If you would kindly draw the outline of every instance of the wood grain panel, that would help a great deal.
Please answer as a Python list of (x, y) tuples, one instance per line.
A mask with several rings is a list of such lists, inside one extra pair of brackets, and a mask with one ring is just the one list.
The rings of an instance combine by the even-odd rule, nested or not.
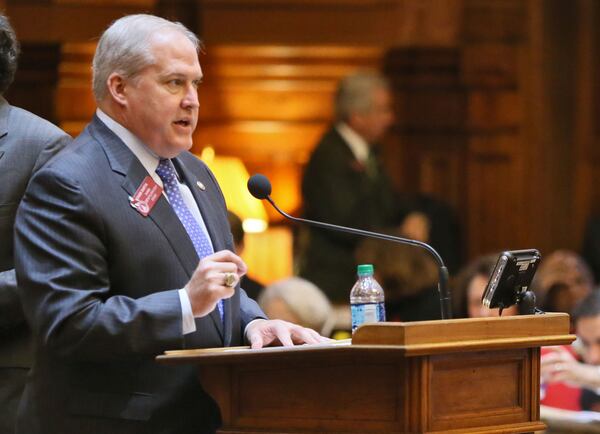
[[(506, 423), (521, 423), (529, 420), (528, 397), (523, 396), (529, 376), (525, 374), (529, 367), (528, 350), (516, 350), (509, 352), (497, 353), (496, 358), (490, 353), (475, 353), (468, 356), (446, 355), (431, 358), (429, 374), (430, 390), (435, 392), (429, 398), (431, 405), (428, 425), (431, 430), (442, 430), (454, 428), (459, 420), (464, 427), (479, 427), (492, 425), (502, 421)], [(478, 390), (482, 392), (479, 396), (474, 395), (471, 390)], [(470, 385), (471, 391), (464, 387), (465, 382)], [(494, 388), (489, 388), (489, 384), (494, 384)]]
[(600, 131), (598, 127), (598, 119), (600, 119), (600, 78), (600, 63), (598, 59), (600, 52), (599, 35), (598, 27), (600, 20), (600, 8), (596, 1), (590, 0), (580, 0), (578, 3), (581, 19), (579, 23), (577, 35), (577, 81), (575, 91), (575, 96), (577, 103), (577, 116), (575, 120), (575, 132), (574, 136), (575, 154), (575, 177), (574, 212), (573, 221), (578, 241), (583, 238), (584, 228), (591, 215), (600, 216), (600, 190), (597, 186), (600, 178)]
[(310, 152), (326, 126), (323, 122), (299, 122), (247, 121), (207, 122), (201, 119), (194, 134), (194, 149), (199, 152), (202, 148), (209, 145), (214, 147), (219, 153), (240, 156), (244, 161), (257, 165), (268, 166), (280, 162), (293, 162), (300, 164), (307, 161)]
[(463, 205), (464, 195), (464, 149), (461, 147), (452, 148), (448, 147), (444, 149), (434, 149), (424, 152), (420, 160), (421, 166), (419, 184), (421, 192), (434, 196), (442, 197), (456, 209), (460, 209)]
[[(402, 369), (398, 362), (393, 363), (357, 358), (353, 362), (349, 360), (341, 363), (333, 362), (331, 367), (318, 361), (311, 363), (291, 361), (292, 365), (309, 376), (289, 376), (289, 366), (283, 367), (278, 363), (237, 369), (234, 374), (233, 389), (233, 400), (238, 404), (231, 409), (231, 424), (275, 431), (314, 430), (325, 432), (348, 431), (351, 424), (353, 432), (386, 432), (395, 431), (402, 417), (397, 406), (402, 382)], [(333, 388), (324, 387), (327, 383), (343, 384), (352, 378), (352, 385), (347, 389), (347, 393), (340, 393)], [(374, 371), (378, 372), (377, 376), (370, 375)], [(269, 388), (263, 387), (267, 383)]]
[(509, 128), (519, 126), (523, 120), (521, 96), (517, 90), (490, 90), (484, 91), (477, 89), (469, 92), (468, 103), (468, 109), (469, 127), (472, 129), (486, 129)]
[(517, 88), (521, 66), (520, 61), (520, 50), (519, 46), (512, 44), (490, 43), (473, 43), (464, 46), (462, 53), (461, 69), (462, 73), (461, 76), (462, 80), (467, 86), (472, 87)]
[(311, 82), (268, 81), (264, 80), (260, 82), (249, 81), (237, 83), (225, 83), (213, 86), (206, 82), (200, 89), (199, 94), (202, 107), (201, 120), (206, 121), (215, 121), (233, 119), (243, 119), (275, 121), (307, 121), (328, 119), (333, 111), (332, 98), (335, 87), (331, 81), (323, 83)]
[(516, 154), (484, 153), (475, 153), (469, 157), (467, 174), (468, 178), (468, 203), (469, 251), (472, 256), (483, 253), (525, 247), (523, 243), (528, 225), (522, 219), (527, 196), (524, 184), (524, 160)]
[(469, 42), (474, 41), (485, 41), (496, 43), (500, 41), (505, 42), (521, 41), (527, 33), (527, 2), (520, 0), (496, 0), (492, 1), (484, 0), (465, 0), (464, 35), (465, 40)]
[(61, 52), (61, 62), (59, 66), (59, 80), (56, 99), (56, 111), (63, 128), (72, 134), (78, 134), (85, 125), (92, 117), (97, 107), (91, 90), (92, 78), (91, 66), (96, 44), (91, 42), (86, 43), (67, 43), (62, 45)]
[[(68, 41), (88, 41), (98, 37), (105, 28), (113, 21), (128, 14), (152, 11), (152, 8), (140, 5), (140, 1), (135, 0), (120, 2), (119, 4), (111, 3), (82, 4), (78, 1), (71, 4), (58, 4), (46, 1), (37, 3), (17, 1), (8, 1), (6, 11), (22, 42), (47, 42), (62, 43)], [(146, 5), (154, 0), (147, 0)]]

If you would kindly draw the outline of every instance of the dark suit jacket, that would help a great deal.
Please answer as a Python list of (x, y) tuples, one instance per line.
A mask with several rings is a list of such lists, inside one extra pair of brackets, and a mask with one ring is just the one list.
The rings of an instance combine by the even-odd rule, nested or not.
[[(13, 232), (16, 211), (31, 176), (52, 156), (72, 140), (68, 135), (51, 123), (31, 113), (16, 107), (10, 106), (6, 100), (0, 96), (0, 367), (10, 367), (29, 368), (32, 362), (29, 334), (18, 295), (13, 262)], [(0, 408), (5, 403), (0, 402)]]
[[(217, 309), (207, 316), (196, 320), (197, 331), (184, 337), (182, 333), (182, 314), (177, 290), (188, 282), (198, 263), (198, 257), (191, 241), (167, 200), (162, 196), (146, 218), (130, 206), (129, 199), (148, 174), (134, 155), (102, 122), (96, 118), (64, 152), (36, 174), (18, 211), (16, 227), (16, 274), (23, 289), (23, 306), (37, 338), (36, 362), (20, 408), (17, 432), (22, 434), (53, 433), (195, 433), (212, 432), (219, 422), (219, 413), (213, 400), (202, 390), (193, 366), (166, 367), (156, 363), (153, 358), (164, 350), (239, 345), (243, 342), (243, 331), (248, 322), (265, 314), (238, 287), (234, 296), (224, 302), (225, 324), (223, 328)], [(215, 179), (207, 167), (191, 154), (186, 152), (173, 160), (182, 178), (191, 189), (207, 226), (215, 251), (233, 248), (224, 199)], [(204, 192), (197, 187), (198, 180), (207, 187)]]
[[(376, 159), (376, 174), (369, 175), (366, 168), (357, 161), (337, 129), (333, 128), (326, 132), (312, 154), (303, 176), (302, 189), (305, 218), (362, 229), (372, 230), (390, 225), (394, 223), (396, 213), (391, 183)], [(300, 275), (313, 282), (322, 289), (333, 302), (349, 302), (350, 289), (356, 280), (356, 262), (354, 258), (354, 251), (361, 238), (357, 236), (310, 227), (300, 257)]]

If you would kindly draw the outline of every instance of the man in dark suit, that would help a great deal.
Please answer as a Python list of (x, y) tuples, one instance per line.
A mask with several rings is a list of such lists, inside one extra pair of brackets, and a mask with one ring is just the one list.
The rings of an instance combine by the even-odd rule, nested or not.
[[(13, 233), (16, 210), (31, 176), (52, 156), (67, 144), (71, 139), (68, 135), (52, 124), (26, 111), (10, 105), (4, 98), (0, 96), (0, 434), (13, 434), (17, 408), (24, 387), (26, 375), (32, 363), (33, 356), (30, 334), (19, 299), (15, 276), (13, 256)], [(12, 82), (17, 67), (18, 45), (15, 34), (6, 17), (0, 15), (0, 95), (4, 93)]]
[[(302, 184), (303, 203), (306, 218), (368, 230), (372, 230), (394, 224), (395, 208), (391, 184), (375, 154), (375, 147), (393, 121), (390, 92), (386, 81), (377, 74), (360, 72), (344, 78), (340, 83), (335, 96), (335, 125), (324, 134), (313, 152), (304, 173)], [(301, 242), (300, 275), (319, 286), (334, 303), (347, 303), (351, 288), (356, 279), (356, 262), (353, 254), (360, 239), (352, 235), (310, 227)]]
[(19, 409), (18, 434), (59, 433), (213, 433), (220, 422), (216, 404), (202, 389), (193, 366), (160, 366), (154, 356), (171, 349), (241, 345), (245, 339), (256, 348), (278, 341), (284, 345), (321, 342), (318, 333), (283, 321), (270, 321), (237, 284), (247, 268), (234, 252), (224, 199), (210, 170), (189, 152), (199, 110), (197, 88), (203, 76), (198, 60), (198, 38), (183, 26), (151, 15), (135, 15), (116, 20), (101, 37), (93, 61), (93, 85), (99, 111), (83, 133), (62, 154), (34, 176), (16, 217), (16, 265), (18, 281), (22, 284), (24, 310), (36, 334), (36, 360)]

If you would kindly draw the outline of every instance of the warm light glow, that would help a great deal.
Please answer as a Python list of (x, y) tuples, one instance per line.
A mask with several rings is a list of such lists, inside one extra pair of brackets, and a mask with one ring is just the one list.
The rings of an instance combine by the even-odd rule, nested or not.
[(263, 203), (251, 196), (247, 189), (246, 184), (249, 178), (249, 174), (241, 159), (236, 157), (224, 156), (217, 156), (213, 148), (209, 146), (204, 148), (200, 157), (209, 167), (215, 176), (220, 186), (226, 201), (228, 209), (239, 216), (242, 221), (244, 231), (248, 233), (257, 233), (265, 231), (268, 225), (268, 218)]
[(260, 219), (248, 218), (244, 219), (242, 225), (244, 232), (249, 233), (259, 233), (265, 231), (267, 228), (267, 222)]

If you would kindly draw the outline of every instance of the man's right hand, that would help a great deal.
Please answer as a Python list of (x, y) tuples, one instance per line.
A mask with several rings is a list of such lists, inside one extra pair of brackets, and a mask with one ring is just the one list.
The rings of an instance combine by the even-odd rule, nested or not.
[[(207, 315), (214, 310), (219, 300), (231, 297), (234, 293), (235, 287), (241, 278), (247, 271), (247, 266), (241, 258), (228, 250), (222, 250), (201, 259), (190, 280), (184, 288), (190, 300), (192, 310), (194, 317), (201, 317)], [(232, 285), (226, 286), (226, 277), (229, 272), (235, 274), (235, 280)]]

